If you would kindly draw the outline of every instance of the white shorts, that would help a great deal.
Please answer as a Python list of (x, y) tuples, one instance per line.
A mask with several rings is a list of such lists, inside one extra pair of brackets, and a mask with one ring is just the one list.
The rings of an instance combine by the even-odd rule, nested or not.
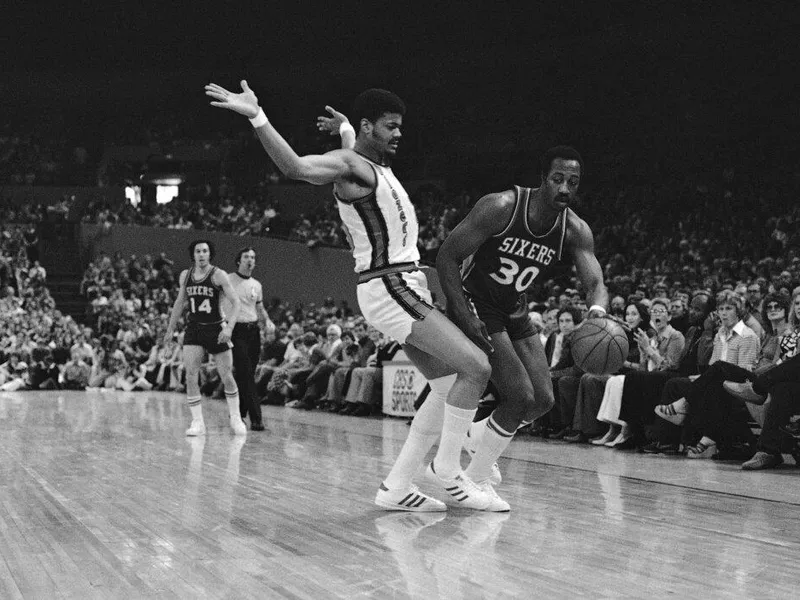
[(386, 336), (389, 336), (401, 344), (405, 343), (406, 338), (410, 335), (413, 323), (422, 320), (434, 309), (431, 294), (428, 288), (426, 275), (420, 270), (406, 272), (397, 272), (381, 276), (357, 285), (357, 297), (360, 310), (367, 322)]

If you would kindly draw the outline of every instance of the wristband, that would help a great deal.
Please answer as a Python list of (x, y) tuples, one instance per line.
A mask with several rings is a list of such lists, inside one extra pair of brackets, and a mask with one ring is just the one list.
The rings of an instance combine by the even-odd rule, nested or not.
[(604, 314), (608, 313), (607, 312), (605, 308), (599, 305), (592, 305), (589, 310), (589, 312), (595, 311), (599, 311), (603, 313)]
[(259, 111), (256, 117), (249, 119), (253, 128), (258, 128), (266, 124), (268, 120), (263, 110), (264, 109), (259, 108)]
[(355, 135), (355, 130), (354, 128), (349, 122), (345, 121), (340, 125), (339, 130), (339, 135), (342, 136), (347, 131), (348, 131), (352, 132), (355, 137), (356, 133)]

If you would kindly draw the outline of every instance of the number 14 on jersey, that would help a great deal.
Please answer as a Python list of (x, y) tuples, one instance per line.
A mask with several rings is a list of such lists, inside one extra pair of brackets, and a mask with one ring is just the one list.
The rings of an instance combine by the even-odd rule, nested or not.
[(195, 304), (195, 298), (191, 297), (189, 299), (191, 313), (196, 313), (200, 312), (211, 313), (212, 309), (210, 299), (204, 299), (197, 307)]

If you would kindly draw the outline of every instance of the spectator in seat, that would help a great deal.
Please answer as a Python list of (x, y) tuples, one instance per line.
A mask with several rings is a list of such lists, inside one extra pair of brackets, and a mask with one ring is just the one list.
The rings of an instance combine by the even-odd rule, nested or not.
[(730, 395), (725, 392), (722, 385), (725, 380), (738, 377), (742, 370), (752, 372), (757, 362), (760, 349), (759, 336), (743, 322), (749, 315), (743, 296), (729, 290), (724, 290), (716, 297), (717, 313), (721, 325), (715, 337), (712, 356), (709, 369), (689, 385), (686, 396), (670, 404), (656, 406), (654, 410), (656, 415), (676, 425), (683, 425), (687, 415), (691, 414), (691, 427), (684, 430), (687, 437), (701, 439), (687, 448), (687, 457), (696, 459), (711, 458), (719, 452), (717, 442), (727, 441), (738, 432), (744, 432), (749, 415), (742, 421), (741, 405), (733, 406)]
[(640, 328), (633, 332), (640, 354), (639, 369), (631, 371), (624, 375), (615, 376), (607, 382), (603, 400), (597, 418), (611, 424), (610, 430), (604, 437), (613, 435), (616, 425), (620, 426), (619, 433), (604, 445), (620, 449), (631, 449), (643, 442), (643, 434), (644, 414), (649, 414), (652, 410), (652, 405), (646, 409), (647, 402), (653, 403), (652, 396), (648, 396), (642, 385), (643, 381), (638, 377), (640, 373), (667, 372), (661, 376), (661, 381), (669, 377), (669, 373), (677, 369), (685, 348), (685, 336), (670, 326), (669, 300), (662, 298), (657, 298), (652, 301), (650, 311), (651, 322), (654, 332), (652, 336)]
[(85, 390), (89, 383), (89, 379), (91, 372), (91, 367), (84, 359), (84, 354), (78, 347), (73, 346), (70, 359), (65, 365), (61, 377), (61, 388), (67, 390)]
[[(564, 436), (564, 440), (570, 442), (585, 442), (593, 438), (603, 444), (614, 439), (620, 433), (612, 428), (607, 435), (603, 437), (604, 425), (596, 419), (603, 398), (606, 384), (611, 375), (597, 375), (586, 373), (579, 376), (569, 376), (559, 379), (559, 394), (565, 406), (572, 402), (572, 427), (570, 432)], [(645, 305), (637, 302), (629, 304), (625, 309), (625, 321), (628, 328), (627, 332), (629, 351), (620, 373), (628, 373), (633, 370), (640, 370), (640, 349), (634, 338), (634, 332), (641, 329), (652, 334), (649, 311)]]
[(344, 403), (344, 407), (338, 414), (357, 416), (369, 416), (380, 404), (382, 396), (382, 369), (383, 363), (392, 360), (397, 352), (402, 349), (401, 345), (396, 341), (390, 338), (385, 338), (381, 335), (376, 343), (377, 351), (369, 358), (365, 367), (357, 367), (353, 370), (352, 379)]
[[(582, 315), (580, 310), (568, 304), (563, 308), (559, 310), (557, 315), (558, 331), (550, 335), (545, 346), (545, 353), (550, 368), (554, 391), (558, 390), (558, 382), (561, 377), (579, 374), (578, 370), (574, 365), (571, 352), (571, 334), (582, 321)], [(555, 405), (551, 411), (536, 421), (534, 425), (534, 434), (560, 439), (568, 432), (568, 428), (572, 421), (571, 416), (568, 424), (561, 421), (562, 401), (556, 392), (555, 397)], [(537, 426), (541, 426), (540, 431)]]
[(671, 317), (670, 324), (676, 330), (685, 335), (690, 325), (689, 323), (688, 310), (687, 304), (682, 296), (674, 296), (670, 302), (670, 306), (669, 308)]

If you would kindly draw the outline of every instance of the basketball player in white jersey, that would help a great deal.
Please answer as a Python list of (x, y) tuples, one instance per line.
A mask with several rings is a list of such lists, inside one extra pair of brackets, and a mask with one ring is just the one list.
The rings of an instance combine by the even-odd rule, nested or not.
[(449, 502), (478, 510), (497, 510), (492, 488), (478, 486), (462, 473), (460, 461), (461, 447), (490, 374), (489, 358), (433, 306), (424, 273), (418, 268), (418, 225), (414, 207), (389, 165), (399, 146), (405, 105), (394, 93), (375, 89), (365, 91), (356, 99), (353, 116), (358, 127), (354, 149), (335, 150), (322, 155), (299, 156), (271, 125), (246, 82), (241, 81), (242, 93), (233, 93), (213, 83), (204, 88), (213, 106), (229, 109), (250, 118), (263, 147), (280, 170), (289, 177), (318, 185), (333, 184), (337, 205), (350, 242), (359, 275), (357, 295), (362, 315), (378, 330), (402, 343), (406, 352), (431, 384), (432, 392), (426, 405), (416, 416), (399, 458), (379, 489), (374, 502), (387, 510), (445, 511), (445, 504), (420, 492), (411, 482), (433, 442), (441, 436), (434, 462), (437, 482)]

